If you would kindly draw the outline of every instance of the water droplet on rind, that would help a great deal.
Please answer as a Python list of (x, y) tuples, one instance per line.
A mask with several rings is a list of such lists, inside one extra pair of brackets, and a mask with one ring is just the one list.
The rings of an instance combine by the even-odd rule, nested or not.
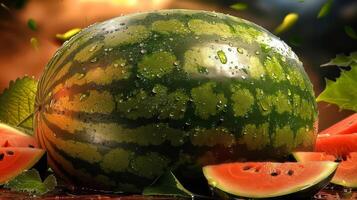
[(241, 48), (237, 48), (237, 52), (241, 54), (245, 53), (243, 52), (245, 51)]
[(226, 64), (227, 62), (227, 58), (225, 53), (221, 50), (219, 50), (218, 52), (217, 50), (217, 55), (219, 59), (222, 64)]

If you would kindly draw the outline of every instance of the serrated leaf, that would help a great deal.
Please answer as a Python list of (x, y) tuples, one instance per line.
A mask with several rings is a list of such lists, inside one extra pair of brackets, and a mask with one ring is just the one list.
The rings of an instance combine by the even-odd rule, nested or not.
[(54, 190), (57, 185), (57, 183), (56, 179), (54, 175), (50, 175), (46, 178), (44, 182), (42, 182), (41, 178), (37, 170), (33, 169), (25, 171), (4, 185), (4, 188), (7, 188), (13, 190), (11, 191), (25, 192), (34, 193), (32, 194), (42, 195), (46, 193)]
[(297, 21), (299, 17), (300, 16), (296, 13), (290, 13), (286, 15), (283, 20), (281, 24), (275, 29), (275, 33), (278, 34), (280, 34), (290, 29)]
[(323, 67), (330, 66), (334, 66), (345, 67), (350, 66), (353, 62), (357, 62), (357, 51), (355, 52), (350, 53), (350, 56), (347, 56), (343, 54), (339, 54), (334, 58), (327, 63), (320, 65)]
[(33, 116), (34, 108), (35, 97), (37, 88), (37, 81), (29, 77), (26, 76), (20, 79), (20, 78), (15, 81), (10, 82), (9, 87), (3, 91), (0, 95), (0, 121), (15, 127), (19, 127), (31, 130), (33, 129), (32, 125), (33, 121), (32, 116)]
[(245, 3), (236, 3), (230, 6), (230, 7), (235, 10), (241, 11), (242, 10), (246, 10), (248, 7), (249, 6)]
[(68, 40), (75, 35), (81, 31), (81, 29), (79, 28), (74, 28), (70, 30), (69, 30), (66, 32), (62, 34), (56, 34), (56, 38), (64, 42), (64, 41)]
[(177, 179), (172, 172), (168, 172), (166, 173), (165, 173), (161, 176), (151, 185), (145, 188), (143, 192), (143, 195), (158, 195), (173, 196), (190, 197), (190, 199), (193, 195), (193, 193), (192, 193), (183, 187), (183, 186)]
[(318, 14), (317, 18), (322, 18), (328, 15), (330, 12), (333, 2), (333, 0), (327, 0), (323, 5), (320, 10)]
[(31, 19), (30, 18), (27, 22), (28, 27), (32, 30), (35, 31), (37, 30), (37, 24), (35, 20)]
[(345, 33), (351, 38), (356, 40), (357, 38), (357, 34), (355, 30), (350, 26), (345, 26), (344, 29)]
[(351, 110), (357, 112), (357, 63), (352, 63), (351, 70), (347, 71), (343, 70), (340, 77), (336, 79), (336, 83), (330, 80), (326, 80), (326, 87), (324, 91), (317, 97), (317, 101), (319, 102), (323, 101), (328, 103), (335, 104), (342, 109), (346, 109)]

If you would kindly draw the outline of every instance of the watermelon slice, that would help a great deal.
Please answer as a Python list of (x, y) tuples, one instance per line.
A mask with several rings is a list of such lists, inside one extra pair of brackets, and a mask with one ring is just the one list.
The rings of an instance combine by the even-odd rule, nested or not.
[(320, 132), (320, 134), (328, 134), (333, 135), (344, 134), (357, 133), (357, 113), (355, 113), (344, 119), (340, 121), (328, 128)]
[(0, 147), (0, 185), (3, 184), (8, 181), (15, 177), (25, 170), (32, 168), (40, 159), (44, 156), (45, 152), (44, 150), (32, 148), (14, 147)]
[(20, 131), (5, 124), (1, 123), (0, 124), (0, 147), (31, 147), (33, 148), (38, 147), (38, 146), (34, 137), (28, 135)]
[(329, 134), (318, 135), (316, 142), (315, 151), (320, 152), (325, 152), (328, 154), (333, 155), (337, 157), (343, 157), (347, 156), (350, 152), (357, 152), (357, 133), (352, 133), (354, 134), (334, 135), (327, 135)]
[[(357, 188), (357, 152), (352, 152), (354, 153), (350, 153), (346, 160), (341, 161), (333, 178), (331, 181), (332, 183), (346, 187)], [(337, 158), (333, 156), (326, 154), (322, 152), (297, 152), (293, 154), (296, 160), (300, 162), (317, 161), (335, 160)]]
[(328, 184), (332, 177), (338, 165), (337, 163), (329, 161), (322, 161), (320, 162), (290, 163), (258, 162), (229, 163), (225, 164), (205, 166), (203, 172), (210, 186), (212, 186), (218, 194), (227, 194), (235, 197), (258, 198), (264, 198), (279, 197), (290, 198), (299, 196), (301, 198), (315, 194), (317, 192)]

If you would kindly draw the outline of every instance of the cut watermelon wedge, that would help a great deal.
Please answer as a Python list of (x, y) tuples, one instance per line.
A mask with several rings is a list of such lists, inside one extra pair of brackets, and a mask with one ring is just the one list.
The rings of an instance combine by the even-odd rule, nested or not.
[(344, 119), (340, 121), (328, 128), (320, 132), (320, 134), (328, 134), (333, 135), (344, 134), (357, 133), (357, 113), (355, 113)]
[[(331, 182), (335, 184), (344, 186), (346, 187), (357, 188), (357, 152), (352, 152), (354, 153), (350, 153), (346, 160), (341, 161), (333, 178)], [(296, 160), (300, 162), (318, 161), (335, 160), (336, 160), (336, 157), (327, 154), (322, 152), (295, 152), (293, 154)]]
[(337, 163), (329, 161), (323, 161), (319, 162), (289, 163), (258, 162), (232, 163), (206, 166), (203, 168), (203, 172), (210, 186), (212, 186), (218, 194), (227, 194), (230, 196), (252, 198), (264, 198), (279, 197), (290, 198), (299, 196), (300, 197), (312, 195), (327, 185), (331, 179), (338, 165)]
[(31, 168), (44, 156), (45, 152), (44, 150), (32, 148), (14, 147), (0, 147), (0, 185), (5, 183), (18, 175), (23, 172), (23, 171)]
[(337, 157), (343, 157), (347, 156), (350, 152), (357, 152), (357, 133), (352, 133), (354, 134), (334, 135), (327, 135), (329, 134), (318, 135), (316, 142), (315, 151), (320, 152), (325, 152), (328, 154), (333, 155)]
[(5, 124), (1, 123), (0, 124), (0, 147), (31, 147), (33, 148), (38, 147), (38, 146), (34, 137), (28, 135), (20, 131)]

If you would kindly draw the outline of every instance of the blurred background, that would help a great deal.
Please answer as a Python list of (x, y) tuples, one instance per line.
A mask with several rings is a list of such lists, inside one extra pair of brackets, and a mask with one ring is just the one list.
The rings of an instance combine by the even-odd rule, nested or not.
[[(55, 36), (59, 33), (63, 33), (74, 28), (83, 28), (93, 23), (105, 20), (113, 17), (141, 11), (176, 8), (197, 9), (226, 13), (249, 20), (273, 32), (289, 13), (296, 13), (295, 20), (286, 21), (287, 28), (277, 35), (291, 46), (302, 62), (314, 86), (316, 96), (325, 88), (325, 77), (332, 79), (339, 75), (339, 68), (321, 68), (320, 66), (341, 53), (349, 53), (357, 50), (357, 37), (355, 32), (357, 28), (357, 0), (351, 0), (0, 0), (0, 92), (9, 85), (9, 80), (13, 80), (26, 74), (39, 78), (46, 64), (62, 43)], [(320, 129), (324, 129), (338, 120), (352, 113), (348, 111), (340, 111), (336, 106), (323, 103), (319, 103)]]

